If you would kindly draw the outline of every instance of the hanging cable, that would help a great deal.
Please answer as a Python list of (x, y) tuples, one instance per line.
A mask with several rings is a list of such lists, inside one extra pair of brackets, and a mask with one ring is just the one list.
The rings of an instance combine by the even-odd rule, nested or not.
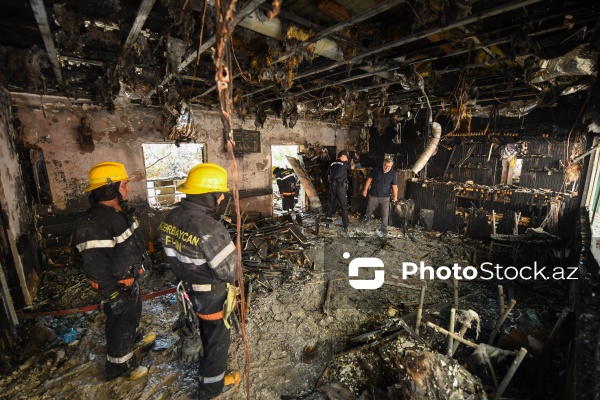
[[(207, 3), (207, 0), (205, 0), (203, 10), (202, 16), (201, 27), (199, 37), (199, 43), (197, 52), (196, 61), (194, 66), (193, 77), (191, 85), (188, 103), (189, 103), (191, 108), (192, 96), (197, 72), (197, 68), (199, 63), (203, 36), (203, 31), (205, 23), (205, 19)], [(177, 72), (179, 71), (174, 71)]]

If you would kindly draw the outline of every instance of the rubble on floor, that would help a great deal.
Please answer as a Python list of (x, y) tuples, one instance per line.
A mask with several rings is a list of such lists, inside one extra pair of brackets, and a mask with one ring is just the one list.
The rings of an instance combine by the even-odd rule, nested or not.
[[(246, 226), (242, 233), (247, 302), (246, 324), (250, 355), (250, 396), (257, 399), (379, 399), (413, 398), (466, 399), (494, 398), (501, 390), (510, 398), (529, 398), (536, 389), (548, 399), (560, 398), (560, 379), (552, 382), (543, 349), (551, 346), (560, 359), (564, 332), (555, 328), (566, 300), (566, 286), (556, 282), (469, 281), (402, 279), (404, 261), (440, 267), (454, 261), (462, 265), (478, 265), (480, 261), (507, 262), (513, 255), (498, 253), (488, 260), (488, 244), (447, 232), (430, 232), (390, 227), (384, 235), (376, 220), (363, 225), (352, 215), (348, 234), (342, 232), (339, 220), (329, 224), (320, 223), (317, 215), (306, 215), (302, 224), (268, 220)], [(104, 315), (95, 311), (21, 319), (21, 351), (13, 358), (1, 358), (0, 390), (6, 398), (23, 399), (68, 398), (163, 399), (192, 399), (197, 395), (197, 366), (180, 366), (176, 359), (176, 336), (170, 329), (179, 312), (172, 289), (176, 282), (157, 245), (154, 270), (145, 278), (144, 293), (163, 293), (144, 302), (141, 327), (159, 336), (151, 349), (138, 349), (138, 356), (150, 370), (149, 377), (135, 382), (120, 380), (106, 383), (102, 375), (105, 354)], [(96, 298), (77, 265), (47, 272), (39, 297), (42, 301), (19, 315), (90, 306)], [(378, 257), (385, 265), (385, 284), (375, 290), (356, 290), (349, 285), (348, 267), (351, 257)], [(244, 346), (239, 334), (233, 331), (229, 367), (245, 370)], [(244, 378), (240, 386), (225, 398), (246, 398)], [(448, 333), (451, 315), (455, 315), (454, 333), (461, 338), (449, 343)], [(522, 362), (506, 382), (521, 348), (526, 349)], [(498, 285), (503, 285), (504, 313), (500, 309)], [(359, 277), (372, 280), (372, 272), (362, 269)], [(505, 313), (506, 319), (498, 326)]]

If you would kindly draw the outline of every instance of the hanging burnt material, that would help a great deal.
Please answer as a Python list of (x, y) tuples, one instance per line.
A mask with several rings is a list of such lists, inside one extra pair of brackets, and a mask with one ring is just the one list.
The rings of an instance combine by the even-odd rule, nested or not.
[(279, 79), (280, 83), (285, 90), (290, 89), (293, 83), (292, 80), (301, 63), (305, 61), (311, 62), (314, 56), (315, 45), (314, 43), (307, 46), (302, 44), (315, 34), (313, 31), (303, 29), (295, 25), (290, 25), (286, 31), (284, 42), (286, 51), (293, 53), (290, 57), (286, 59), (285, 66), (285, 79)]
[(364, 126), (366, 127), (362, 127), (356, 144), (355, 149), (357, 153), (367, 153), (369, 152), (369, 148), (370, 134), (368, 127)]
[(90, 153), (94, 151), (95, 147), (92, 134), (93, 134), (91, 127), (91, 122), (89, 116), (85, 115), (81, 120), (81, 125), (79, 128), (79, 142), (83, 151), (87, 153)]
[(254, 124), (256, 128), (256, 129), (263, 128), (267, 117), (266, 113), (263, 108), (259, 106), (256, 111), (255, 119)]
[(191, 109), (186, 102), (182, 100), (176, 108), (176, 113), (174, 114), (176, 118), (175, 126), (172, 127), (167, 138), (171, 140), (175, 140), (177, 142), (189, 142), (192, 140), (196, 140), (197, 136), (194, 123), (193, 114)]
[(298, 116), (298, 109), (296, 103), (288, 100), (284, 100), (283, 103), (282, 118), (283, 126), (287, 128), (293, 128), (297, 122)]
[(166, 51), (167, 65), (170, 73), (177, 74), (179, 64), (184, 60), (188, 46), (183, 40), (170, 36), (168, 36), (166, 40)]
[(188, 142), (197, 139), (197, 133), (195, 129), (193, 114), (190, 107), (179, 95), (173, 86), (164, 89), (160, 86), (158, 92), (160, 103), (162, 107), (161, 114), (154, 122), (155, 126), (160, 130), (163, 138), (176, 141), (176, 143), (181, 142)]
[(248, 113), (249, 105), (249, 101), (243, 97), (243, 91), (239, 89), (236, 89), (233, 99), (233, 102), (237, 116), (244, 122)]

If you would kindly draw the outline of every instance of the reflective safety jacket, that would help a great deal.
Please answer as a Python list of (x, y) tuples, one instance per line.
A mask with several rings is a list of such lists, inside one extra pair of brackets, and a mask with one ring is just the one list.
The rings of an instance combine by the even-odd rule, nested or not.
[(143, 253), (145, 248), (144, 239), (137, 220), (131, 213), (120, 212), (109, 206), (94, 203), (85, 213), (79, 222), (75, 237), (76, 248), (83, 256), (83, 272), (93, 281), (92, 286), (97, 283), (97, 290), (104, 296), (109, 295), (120, 287), (118, 281), (137, 277), (143, 258)]
[(276, 174), (276, 179), (279, 191), (282, 194), (286, 193), (291, 194), (296, 192), (297, 183), (297, 179), (292, 169), (283, 169)]
[(178, 206), (168, 214), (167, 218), (160, 225), (159, 230), (164, 252), (168, 259), (174, 273), (178, 279), (193, 284), (205, 284), (219, 282), (235, 282), (235, 247), (226, 228), (209, 214), (213, 211), (207, 207), (194, 203), (184, 198)]

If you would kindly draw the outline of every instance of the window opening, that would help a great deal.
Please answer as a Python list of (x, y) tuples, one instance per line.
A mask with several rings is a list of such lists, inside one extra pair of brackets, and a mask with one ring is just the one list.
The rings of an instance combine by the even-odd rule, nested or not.
[(184, 182), (190, 169), (196, 165), (205, 162), (205, 158), (204, 151), (205, 145), (200, 143), (180, 143), (176, 145), (172, 143), (150, 144), (142, 144), (146, 174), (148, 204), (154, 208), (166, 208), (171, 207), (186, 195), (177, 191), (175, 187)]

